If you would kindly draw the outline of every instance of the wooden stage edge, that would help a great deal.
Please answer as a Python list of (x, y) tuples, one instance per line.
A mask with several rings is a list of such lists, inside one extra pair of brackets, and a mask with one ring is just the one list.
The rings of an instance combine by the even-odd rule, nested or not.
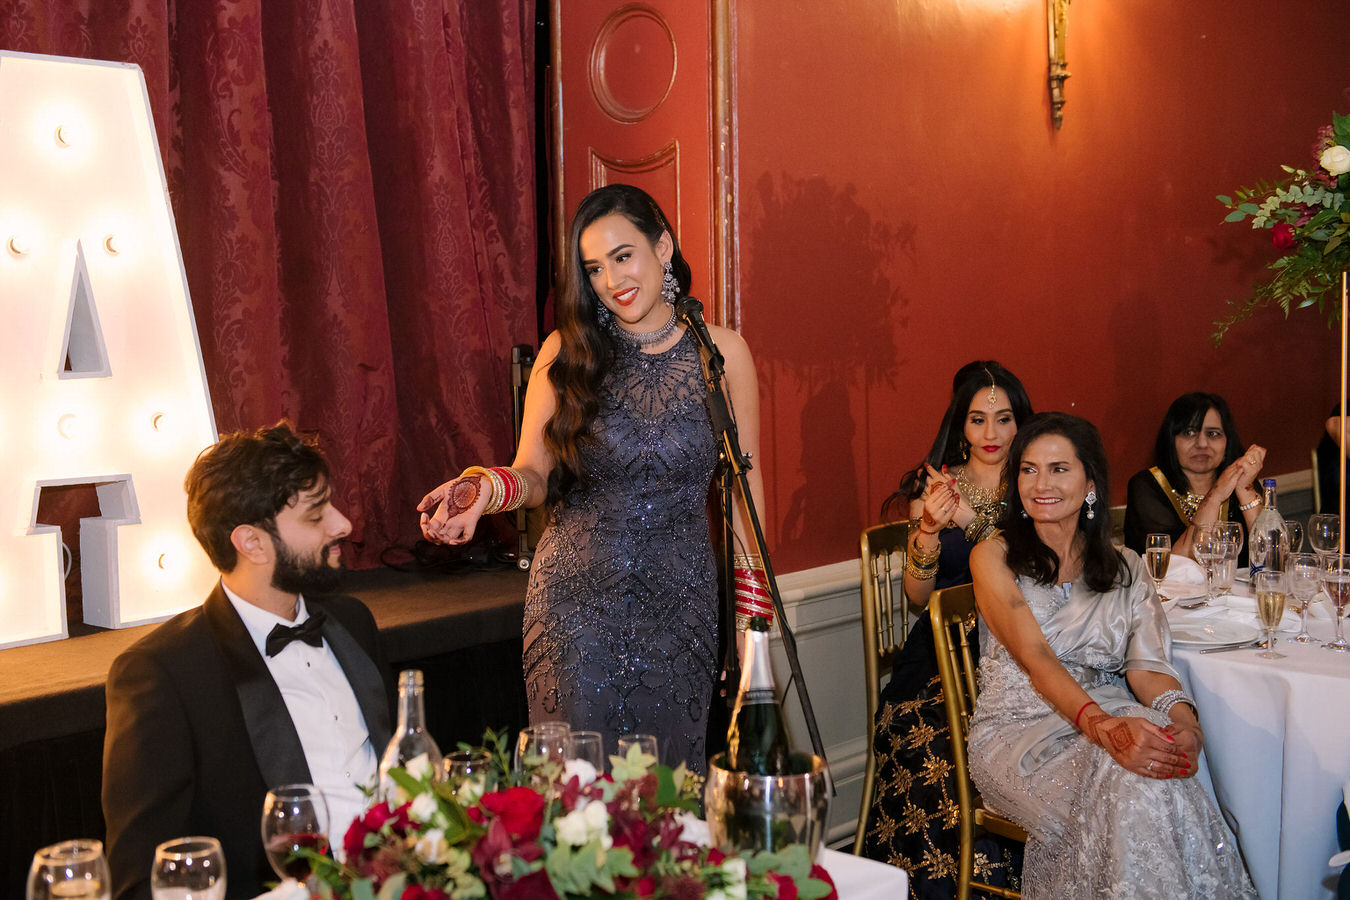
[[(505, 567), (498, 569), (440, 574), (408, 573), (387, 569), (352, 572), (341, 590), (359, 598), (370, 608), (380, 629), (381, 648), (391, 665), (482, 644), (520, 638), (527, 573)], [(33, 741), (100, 729), (105, 725), (104, 689), (109, 668), (117, 655), (158, 625), (148, 625), (107, 631), (45, 643), (0, 650), (0, 750)]]

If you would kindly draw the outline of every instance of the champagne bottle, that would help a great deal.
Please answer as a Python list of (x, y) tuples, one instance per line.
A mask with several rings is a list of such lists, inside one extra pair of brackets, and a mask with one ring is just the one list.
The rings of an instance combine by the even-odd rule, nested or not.
[(746, 633), (746, 646), (741, 679), (728, 736), (727, 766), (732, 770), (756, 776), (777, 776), (791, 773), (790, 754), (782, 715), (776, 701), (776, 692), (771, 666), (768, 635), (769, 623), (766, 618), (757, 616), (750, 619)]
[(379, 767), (380, 794), (389, 798), (393, 792), (393, 785), (387, 775), (391, 768), (404, 767), (417, 756), (425, 754), (437, 780), (442, 776), (442, 755), (438, 746), (425, 727), (423, 671), (410, 669), (400, 672), (398, 684), (398, 721), (394, 734), (383, 754)]

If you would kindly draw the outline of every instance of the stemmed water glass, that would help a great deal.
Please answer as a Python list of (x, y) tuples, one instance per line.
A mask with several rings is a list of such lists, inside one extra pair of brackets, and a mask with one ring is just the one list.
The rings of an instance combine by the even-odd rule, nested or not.
[(1201, 606), (1208, 605), (1214, 598), (1213, 586), (1214, 564), (1216, 560), (1222, 558), (1224, 542), (1219, 539), (1215, 531), (1211, 528), (1202, 528), (1196, 536), (1193, 543), (1192, 552), (1196, 562), (1200, 564), (1205, 573), (1206, 581), (1206, 592), (1205, 599), (1196, 605)]
[(99, 840), (77, 839), (62, 842), (40, 849), (35, 854), (30, 867), (26, 889), (26, 900), (55, 900), (59, 898), (82, 898), (86, 900), (108, 900), (111, 893), (108, 866)]
[(1259, 621), (1265, 630), (1267, 639), (1265, 651), (1257, 655), (1263, 658), (1272, 659), (1284, 658), (1284, 654), (1275, 652), (1275, 633), (1282, 620), (1286, 605), (1288, 581), (1285, 572), (1268, 569), (1262, 569), (1253, 575), (1253, 585), (1256, 596), (1256, 604)]
[(1162, 594), (1161, 589), (1161, 584), (1164, 580), (1170, 563), (1170, 558), (1172, 551), (1172, 540), (1170, 535), (1166, 533), (1149, 533), (1146, 538), (1145, 561), (1147, 570), (1154, 583), (1155, 589), (1161, 601), (1166, 601), (1172, 599)]
[(1318, 643), (1307, 631), (1306, 619), (1309, 606), (1321, 586), (1322, 580), (1322, 572), (1318, 556), (1311, 553), (1292, 553), (1287, 560), (1287, 569), (1289, 580), (1289, 592), (1298, 604), (1301, 626), (1299, 633), (1287, 640), (1299, 643)]
[(227, 884), (225, 861), (219, 842), (213, 837), (179, 837), (157, 845), (151, 873), (151, 892), (154, 900), (225, 900)]
[(1244, 541), (1244, 530), (1242, 525), (1237, 522), (1224, 521), (1215, 523), (1212, 526), (1217, 536), (1222, 540), (1231, 542), (1235, 548), (1235, 559), (1241, 552)]
[(311, 872), (311, 862), (303, 857), (292, 857), (295, 852), (306, 849), (322, 853), (328, 848), (329, 815), (325, 797), (319, 788), (311, 784), (290, 784), (280, 786), (268, 792), (265, 798), (261, 824), (262, 841), (269, 863), (280, 878), (293, 878), (303, 882)]
[(445, 754), (443, 760), (445, 772), (445, 781), (454, 789), (457, 798), (462, 806), (469, 807), (476, 803), (487, 790), (493, 779), (493, 762), (491, 753), (481, 750), (459, 750)]
[(567, 760), (582, 760), (593, 766), (597, 773), (603, 773), (605, 762), (603, 736), (601, 732), (587, 731), (573, 731), (570, 736), (567, 756)]
[(1288, 553), (1299, 553), (1303, 542), (1304, 531), (1302, 523), (1292, 520), (1286, 520), (1285, 525), (1288, 538)]
[(1308, 520), (1307, 533), (1310, 544), (1320, 557), (1337, 550), (1340, 535), (1340, 520), (1338, 515), (1332, 514), (1315, 514)]
[(1322, 556), (1322, 574), (1323, 586), (1335, 608), (1336, 628), (1335, 640), (1324, 645), (1329, 649), (1339, 652), (1350, 652), (1350, 643), (1343, 638), (1342, 626), (1345, 607), (1350, 600), (1350, 554), (1330, 552)]
[(643, 753), (659, 761), (657, 743), (655, 735), (637, 733), (635, 734), (626, 734), (620, 737), (617, 742), (617, 755), (626, 759), (631, 748), (635, 746)]

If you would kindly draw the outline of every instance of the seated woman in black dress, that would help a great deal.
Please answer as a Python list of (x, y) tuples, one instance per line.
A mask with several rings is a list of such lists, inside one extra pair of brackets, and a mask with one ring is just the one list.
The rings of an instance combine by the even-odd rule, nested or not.
[[(969, 559), (972, 545), (992, 532), (1001, 511), (1008, 451), (1019, 424), (1031, 415), (1031, 404), (1019, 379), (995, 361), (976, 361), (961, 368), (954, 378), (950, 403), (929, 454), (919, 466), (905, 474), (896, 493), (883, 505), (883, 519), (916, 518), (921, 524), (910, 533), (904, 590), (912, 608), (924, 609), (934, 589), (970, 582)], [(863, 851), (866, 856), (902, 867), (910, 873), (912, 896), (920, 898), (954, 897), (959, 840), (949, 738), (929, 617), (921, 614), (909, 636), (880, 697), (873, 750), (877, 759), (876, 786)], [(976, 852), (976, 872), (984, 882), (1003, 883), (1020, 868), (992, 844)]]
[(1267, 450), (1255, 444), (1243, 449), (1229, 406), (1220, 395), (1192, 391), (1176, 399), (1169, 408), (1156, 437), (1153, 467), (1134, 474), (1128, 484), (1124, 537), (1126, 546), (1143, 555), (1148, 533), (1168, 533), (1173, 539), (1173, 552), (1190, 557), (1197, 526), (1231, 520), (1243, 524), (1244, 538), (1239, 565), (1246, 565), (1246, 533), (1259, 513), (1262, 496), (1255, 484)]

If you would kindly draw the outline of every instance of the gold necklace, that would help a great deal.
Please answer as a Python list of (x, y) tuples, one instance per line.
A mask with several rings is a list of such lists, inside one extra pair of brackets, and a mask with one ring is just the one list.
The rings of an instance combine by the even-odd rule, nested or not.
[(991, 489), (982, 487), (971, 480), (967, 474), (966, 467), (962, 466), (955, 473), (957, 487), (965, 497), (972, 510), (978, 515), (985, 515), (997, 519), (1006, 489), (1006, 484), (1001, 480), (998, 487)]

